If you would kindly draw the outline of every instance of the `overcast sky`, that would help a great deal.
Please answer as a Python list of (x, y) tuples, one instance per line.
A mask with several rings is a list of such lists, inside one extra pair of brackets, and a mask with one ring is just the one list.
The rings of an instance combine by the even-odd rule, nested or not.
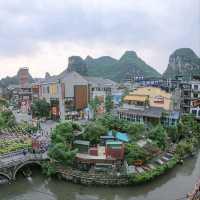
[(109, 55), (118, 58), (123, 54), (125, 50), (134, 50), (144, 60), (160, 72), (163, 72), (167, 66), (169, 56), (176, 48), (187, 47), (191, 48), (200, 56), (200, 0), (97, 0), (0, 0), (0, 78), (9, 75), (15, 75), (19, 67), (29, 67), (31, 74), (38, 77), (43, 77), (45, 72), (48, 71), (52, 74), (56, 74), (64, 70), (67, 66), (68, 57), (72, 55), (99, 57), (105, 55)]

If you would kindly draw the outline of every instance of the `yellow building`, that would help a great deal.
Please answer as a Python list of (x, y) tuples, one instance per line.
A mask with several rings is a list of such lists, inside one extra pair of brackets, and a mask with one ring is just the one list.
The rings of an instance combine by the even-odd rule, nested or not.
[(173, 109), (172, 96), (172, 94), (165, 91), (159, 88), (153, 87), (139, 87), (124, 98), (125, 103), (130, 104), (128, 105), (144, 106), (149, 105), (150, 107), (154, 107), (163, 108), (163, 109), (168, 111)]
[(50, 92), (51, 97), (52, 96), (56, 96), (58, 93), (58, 87), (56, 83), (52, 83), (52, 85), (51, 83), (49, 88)]

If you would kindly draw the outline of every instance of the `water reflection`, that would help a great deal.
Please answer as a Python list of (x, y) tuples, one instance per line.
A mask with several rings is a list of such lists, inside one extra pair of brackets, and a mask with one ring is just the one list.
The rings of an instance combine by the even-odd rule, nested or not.
[(173, 200), (182, 197), (186, 193), (191, 190), (198, 176), (200, 176), (200, 153), (198, 157), (199, 158), (195, 157), (186, 161), (182, 166), (178, 166), (166, 174), (160, 177), (148, 184), (143, 185), (135, 187), (96, 187), (76, 185), (55, 179), (47, 178), (43, 176), (39, 173), (34, 174), (32, 181), (25, 179), (21, 176), (17, 176), (17, 181), (15, 184), (0, 186), (0, 200), (39, 200), (105, 200), (169, 200)]

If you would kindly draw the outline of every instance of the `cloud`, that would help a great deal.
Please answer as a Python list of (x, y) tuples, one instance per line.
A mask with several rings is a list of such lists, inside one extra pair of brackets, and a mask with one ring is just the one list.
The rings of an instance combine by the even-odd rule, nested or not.
[[(118, 57), (127, 49), (136, 50), (141, 57), (148, 63), (155, 67), (162, 72), (167, 65), (168, 55), (177, 48), (184, 47), (191, 47), (200, 55), (200, 4), (198, 0), (169, 0), (164, 2), (161, 0), (127, 0), (123, 1), (119, 0), (31, 0), (8, 0), (6, 1), (0, 1), (0, 66), (1, 69), (3, 64), (15, 66), (15, 62), (20, 64), (22, 60), (29, 62), (27, 65), (31, 65), (35, 63), (33, 59), (38, 60), (37, 64), (46, 62), (48, 66), (44, 69), (49, 69), (48, 55), (53, 56), (54, 61), (61, 58), (57, 53), (68, 56), (79, 53), (83, 56), (92, 52), (94, 56), (99, 56), (100, 51), (104, 55), (109, 52), (112, 56)], [(77, 53), (69, 50), (77, 49)], [(0, 73), (4, 75), (7, 71)], [(58, 64), (62, 61), (57, 60)]]

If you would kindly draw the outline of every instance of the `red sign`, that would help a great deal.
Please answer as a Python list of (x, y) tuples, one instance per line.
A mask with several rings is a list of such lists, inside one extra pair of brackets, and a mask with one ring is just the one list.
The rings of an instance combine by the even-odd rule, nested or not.
[(197, 100), (193, 100), (192, 103), (193, 106), (196, 107), (200, 106), (200, 99), (195, 99)]

